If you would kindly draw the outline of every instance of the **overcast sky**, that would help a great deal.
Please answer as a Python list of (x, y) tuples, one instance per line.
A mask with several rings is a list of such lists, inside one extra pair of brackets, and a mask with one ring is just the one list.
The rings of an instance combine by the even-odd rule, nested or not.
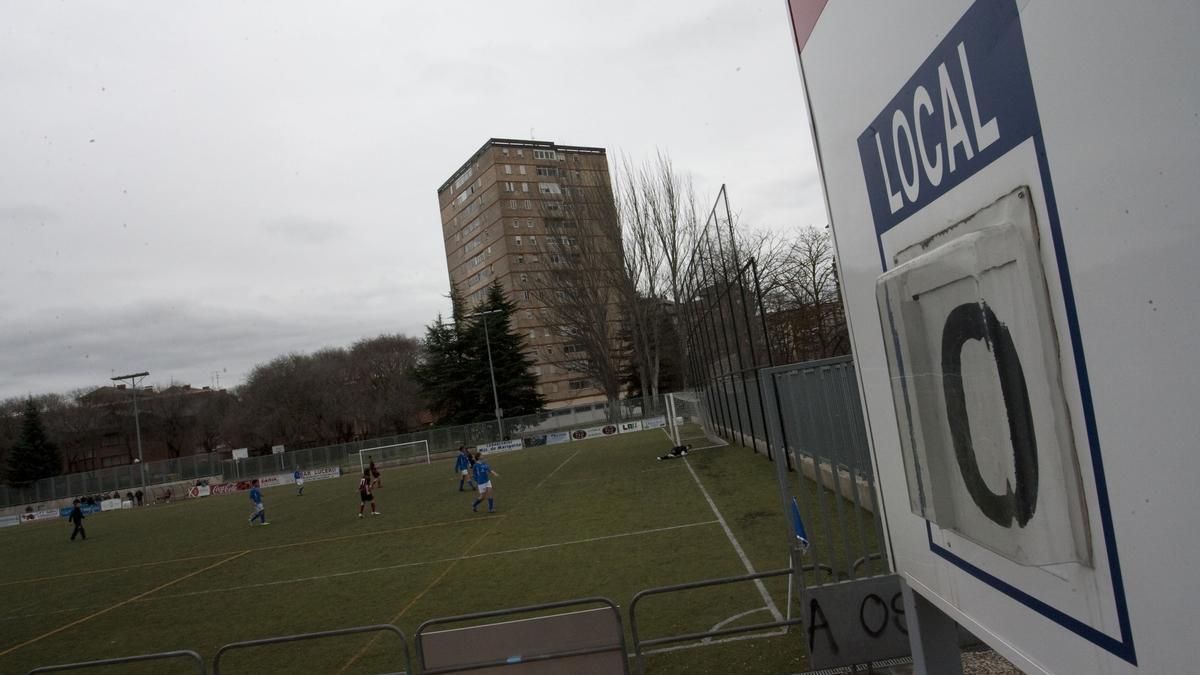
[(255, 365), (290, 351), (307, 352), (385, 333), (423, 334), (423, 326), (448, 309), (448, 283), (435, 190), (489, 137), (527, 138), (608, 148), (610, 161), (623, 153), (640, 161), (662, 148), (694, 176), (699, 195), (709, 202), (723, 182), (744, 222), (781, 228), (824, 224), (825, 220), (785, 3), (706, 0), (667, 2), (205, 2), (4, 2), (0, 13), (0, 398), (100, 386), (115, 375), (149, 369), (148, 384), (171, 384), (237, 386)]

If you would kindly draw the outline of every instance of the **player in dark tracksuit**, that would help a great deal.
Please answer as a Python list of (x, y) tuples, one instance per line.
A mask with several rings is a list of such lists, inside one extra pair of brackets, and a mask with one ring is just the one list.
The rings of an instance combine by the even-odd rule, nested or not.
[(456, 459), (455, 470), (460, 479), (458, 491), (463, 491), (465, 483), (469, 482), (471, 489), (475, 489), (475, 485), (470, 473), (473, 463), (470, 453), (462, 446), (460, 446), (458, 455)]
[(77, 534), (82, 535), (82, 539), (86, 541), (86, 533), (82, 523), (84, 516), (78, 499), (73, 501), (73, 508), (67, 519), (75, 525), (71, 537), (72, 542)]

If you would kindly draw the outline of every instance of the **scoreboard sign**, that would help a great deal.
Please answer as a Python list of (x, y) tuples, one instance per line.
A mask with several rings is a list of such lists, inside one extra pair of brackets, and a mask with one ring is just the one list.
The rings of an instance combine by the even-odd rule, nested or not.
[(1152, 402), (1195, 411), (1200, 361), (1176, 338), (1200, 330), (1196, 175), (1200, 146), (1200, 52), (1170, 47), (1200, 28), (1200, 4), (1178, 1), (1102, 13), (1088, 4), (998, 0), (920, 3), (830, 3), (790, 0), (795, 36), (830, 216), (893, 567), (914, 590), (1028, 672), (1185, 672), (1195, 661), (1176, 627), (1189, 620), (1200, 583), (1184, 561), (1200, 552), (1190, 515), (1200, 509), (1194, 482), (1200, 476), (1194, 415), (1166, 416)]

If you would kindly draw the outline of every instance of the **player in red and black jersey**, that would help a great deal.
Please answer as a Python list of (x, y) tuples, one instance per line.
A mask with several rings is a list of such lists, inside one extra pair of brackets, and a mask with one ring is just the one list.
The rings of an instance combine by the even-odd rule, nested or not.
[(368, 458), (370, 460), (368, 469), (370, 473), (371, 481), (371, 487), (374, 488), (381, 487), (381, 475), (372, 458)]
[(359, 519), (363, 517), (364, 506), (369, 502), (371, 507), (371, 511), (372, 515), (379, 515), (375, 503), (371, 489), (372, 481), (371, 473), (370, 469), (365, 469), (358, 487), (360, 496), (360, 503), (358, 515)]

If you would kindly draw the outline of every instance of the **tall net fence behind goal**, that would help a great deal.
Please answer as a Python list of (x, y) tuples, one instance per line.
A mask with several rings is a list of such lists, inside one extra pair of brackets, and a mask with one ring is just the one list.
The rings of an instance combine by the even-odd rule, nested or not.
[(727, 442), (708, 429), (708, 416), (703, 398), (698, 392), (689, 391), (671, 393), (666, 396), (667, 430), (675, 446), (690, 446), (694, 450), (727, 445)]
[(428, 440), (420, 440), (363, 449), (357, 452), (361, 471), (374, 462), (376, 468), (385, 468), (416, 463), (431, 463)]

